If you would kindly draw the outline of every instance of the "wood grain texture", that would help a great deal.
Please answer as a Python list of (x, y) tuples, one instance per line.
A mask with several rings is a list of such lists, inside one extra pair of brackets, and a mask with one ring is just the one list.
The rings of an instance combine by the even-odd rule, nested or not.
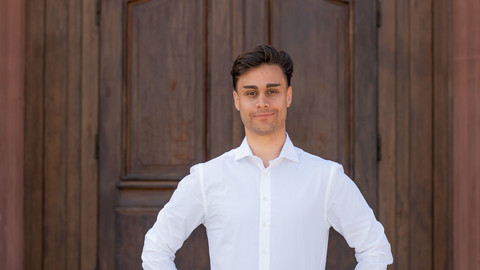
[(396, 1), (396, 7), (397, 11), (396, 20), (396, 30), (397, 34), (396, 41), (396, 57), (397, 61), (396, 84), (396, 106), (398, 109), (395, 122), (397, 133), (396, 147), (397, 151), (396, 162), (396, 194), (397, 202), (395, 210), (396, 218), (396, 238), (398, 242), (394, 243), (396, 252), (395, 257), (395, 269), (402, 270), (406, 270), (410, 269), (409, 265), (410, 259), (410, 234), (409, 225), (410, 221), (409, 184), (410, 180), (409, 176), (410, 164), (410, 123), (409, 115), (410, 105), (409, 101), (410, 83), (410, 60), (409, 55), (410, 51), (409, 46), (410, 34), (409, 23), (410, 19), (408, 1)]
[(379, 33), (379, 130), (381, 153), (379, 164), (379, 195), (380, 217), (384, 224), (394, 253), (394, 264), (388, 269), (449, 269), (452, 259), (450, 251), (449, 210), (451, 206), (448, 184), (450, 180), (449, 157), (449, 114), (451, 107), (448, 102), (449, 90), (448, 81), (449, 59), (448, 42), (449, 24), (448, 1), (406, 1), (384, 0), (380, 2), (381, 14)]
[[(159, 201), (148, 196), (149, 192), (142, 183), (170, 181), (172, 187), (153, 190), (156, 198), (163, 198), (172, 193), (176, 183), (188, 173), (190, 166), (206, 160), (206, 128), (207, 76), (207, 21), (207, 1), (199, 1), (194, 4), (184, 1), (153, 1), (103, 2), (104, 18), (102, 22), (100, 84), (100, 119), (99, 234), (99, 269), (135, 269), (140, 267), (140, 255), (146, 230), (152, 226), (153, 220), (140, 215), (131, 215), (126, 218), (122, 213), (117, 211), (119, 206), (129, 204), (128, 208), (142, 208), (148, 205), (161, 209), (167, 200)], [(199, 267), (209, 266), (207, 245), (205, 237), (192, 237), (186, 241), (185, 246), (193, 246), (207, 252), (199, 253), (191, 248), (178, 254), (179, 266), (200, 263)], [(130, 231), (142, 232), (140, 237), (126, 236)], [(193, 260), (195, 253), (200, 260)]]
[(68, 60), (66, 63), (66, 69), (68, 72), (66, 76), (67, 80), (65, 91), (67, 95), (65, 105), (66, 123), (65, 127), (66, 131), (66, 158), (64, 162), (66, 165), (66, 177), (65, 204), (66, 212), (65, 229), (67, 237), (65, 240), (66, 244), (66, 268), (73, 270), (78, 270), (80, 266), (80, 215), (81, 177), (80, 164), (82, 151), (81, 150), (81, 107), (82, 91), (81, 79), (82, 75), (81, 56), (82, 49), (81, 44), (81, 19), (82, 13), (77, 11), (81, 9), (81, 1), (69, 0), (66, 3), (67, 12), (68, 16), (67, 21), (68, 28), (66, 37), (67, 45)]
[(377, 125), (376, 121), (370, 119), (377, 119), (377, 91), (376, 87), (377, 81), (377, 62), (372, 60), (377, 58), (377, 52), (376, 48), (377, 36), (376, 20), (370, 18), (376, 18), (376, 1), (364, 1), (355, 3), (355, 14), (351, 14), (354, 20), (354, 25), (355, 37), (353, 50), (354, 64), (354, 68), (352, 72), (352, 78), (354, 92), (352, 117), (354, 132), (354, 137), (352, 141), (353, 153), (354, 158), (353, 163), (354, 171), (352, 176), (365, 198), (377, 216), (378, 212), (377, 157), (376, 148), (377, 150)]
[(45, 5), (45, 1), (27, 1), (26, 2), (26, 33), (25, 56), (26, 60), (25, 69), (25, 177), (24, 185), (25, 189), (24, 197), (25, 209), (25, 251), (24, 256), (25, 260), (24, 269), (38, 270), (42, 269), (43, 252), (43, 206), (42, 202), (44, 197), (43, 186), (44, 176), (43, 171), (44, 157), (43, 153), (44, 145), (44, 84), (45, 80), (44, 78), (45, 60), (44, 56), (45, 46), (45, 23), (44, 19)]
[(81, 41), (82, 45), (81, 64), (82, 71), (81, 76), (81, 95), (80, 100), (81, 120), (81, 138), (79, 142), (81, 154), (80, 159), (80, 206), (79, 220), (80, 240), (78, 252), (79, 254), (79, 269), (84, 270), (96, 269), (98, 252), (97, 247), (98, 205), (98, 170), (96, 141), (98, 132), (98, 98), (99, 92), (98, 88), (99, 76), (99, 32), (96, 24), (97, 0), (83, 0), (81, 9), (82, 19), (82, 24)]
[[(206, 44), (206, 20), (202, 2), (188, 3), (184, 1), (168, 2), (148, 1), (128, 3), (126, 8), (127, 40), (125, 46), (127, 59), (125, 105), (126, 110), (124, 131), (126, 151), (125, 162), (125, 171), (126, 177), (142, 178), (160, 175), (179, 179), (188, 172), (191, 166), (205, 159), (205, 105), (206, 81), (205, 77), (207, 65), (205, 57), (206, 47), (200, 44)], [(154, 24), (158, 27), (149, 27)]]
[(224, 59), (234, 59), (233, 48), (234, 44), (227, 42), (214, 42), (220, 38), (233, 39), (234, 34), (233, 25), (237, 19), (229, 15), (229, 10), (233, 9), (234, 1), (211, 0), (211, 16), (208, 16), (209, 32), (207, 51), (207, 60), (210, 64), (208, 73), (206, 90), (207, 102), (206, 110), (207, 116), (207, 159), (211, 159), (220, 155), (234, 147), (233, 142), (233, 121), (228, 121), (225, 119), (233, 119), (234, 113), (232, 91), (233, 91), (232, 82), (229, 75), (231, 67), (228, 61), (224, 61)]
[(43, 232), (43, 257), (42, 268), (47, 269), (79, 269), (80, 265), (81, 225), (80, 226), (81, 178), (82, 172), (88, 173), (90, 169), (84, 167), (85, 171), (81, 171), (82, 150), (82, 64), (82, 44), (81, 27), (82, 23), (81, 2), (75, 1), (46, 1), (45, 46), (45, 89), (44, 109), (45, 121), (44, 125), (45, 131), (43, 154), (44, 158), (44, 192), (43, 207), (44, 211)]
[(479, 78), (480, 64), (480, 39), (477, 34), (480, 21), (478, 14), (480, 10), (480, 1), (452, 1), (452, 36), (453, 80), (452, 84), (453, 96), (453, 209), (453, 227), (454, 269), (480, 269), (480, 260), (478, 255), (480, 251), (480, 139), (480, 109), (478, 105), (480, 101), (480, 82)]
[(453, 229), (452, 228), (452, 198), (451, 194), (452, 186), (452, 103), (451, 95), (452, 93), (451, 56), (451, 9), (449, 0), (438, 0), (433, 2), (433, 113), (433, 236), (433, 269), (443, 269), (441, 270), (453, 269), (452, 250)]
[[(25, 251), (25, 269), (93, 269), (96, 264), (96, 177), (95, 140), (98, 106), (95, 102), (97, 93), (97, 70), (98, 57), (95, 52), (95, 42), (99, 41), (95, 34), (95, 1), (27, 1), (27, 39), (26, 56), (27, 60), (25, 84), (27, 92), (25, 126), (26, 130), (25, 171), (25, 204), (26, 218), (25, 236), (27, 243)], [(82, 8), (90, 9), (93, 13), (82, 12)]]
[(43, 210), (44, 214), (43, 231), (44, 237), (43, 248), (43, 269), (67, 269), (67, 245), (66, 240), (68, 236), (66, 228), (67, 214), (66, 202), (67, 182), (67, 166), (65, 162), (67, 158), (67, 131), (66, 127), (67, 119), (67, 93), (68, 75), (67, 68), (68, 54), (67, 50), (68, 46), (67, 36), (68, 32), (68, 14), (66, 1), (60, 1), (46, 0), (45, 13), (45, 69), (44, 73), (45, 85), (44, 113), (45, 117), (44, 157), (44, 191)]
[[(125, 89), (125, 83), (121, 78), (124, 66), (124, 61), (122, 48), (123, 43), (116, 38), (123, 36), (122, 2), (109, 0), (107, 1), (101, 1), (102, 16), (100, 21), (101, 29), (108, 29), (108, 31), (101, 31), (100, 40), (105, 40), (100, 45), (99, 90), (99, 168), (98, 191), (99, 196), (98, 207), (99, 220), (98, 221), (98, 270), (115, 269), (115, 251), (114, 247), (115, 241), (115, 226), (114, 203), (115, 195), (114, 191), (117, 183), (122, 171), (122, 164), (121, 155), (123, 146), (121, 138), (122, 122), (122, 94)], [(107, 148), (107, 142), (116, 147)], [(110, 40), (116, 42), (106, 42)]]
[(432, 221), (432, 191), (433, 187), (432, 182), (432, 127), (433, 123), (432, 114), (432, 81), (433, 77), (432, 70), (433, 59), (432, 50), (432, 1), (426, 1), (410, 0), (410, 24), (415, 27), (410, 27), (410, 83), (409, 96), (410, 108), (409, 112), (410, 132), (409, 136), (413, 138), (410, 142), (409, 194), (410, 198), (410, 243), (409, 247), (410, 257), (410, 269), (432, 269), (433, 260), (432, 253), (432, 232), (433, 228)]
[[(396, 214), (395, 210), (396, 204), (396, 144), (397, 135), (396, 128), (396, 80), (395, 82), (397, 69), (396, 62), (396, 10), (394, 1), (380, 1), (379, 10), (382, 14), (381, 19), (381, 26), (378, 30), (378, 121), (379, 145), (380, 149), (378, 159), (378, 190), (379, 210), (378, 219), (383, 224), (387, 238), (391, 244), (393, 254), (397, 255), (396, 248)], [(395, 264), (388, 269), (395, 269)]]
[(23, 123), (24, 115), (25, 94), (24, 90), (25, 62), (25, 1), (16, 1), (9, 0), (1, 2), (0, 19), (0, 187), (0, 269), (22, 270), (24, 266), (24, 257), (23, 253), (24, 243), (24, 204), (23, 199), (24, 187), (23, 183), (24, 175), (23, 169), (24, 165), (24, 127)]

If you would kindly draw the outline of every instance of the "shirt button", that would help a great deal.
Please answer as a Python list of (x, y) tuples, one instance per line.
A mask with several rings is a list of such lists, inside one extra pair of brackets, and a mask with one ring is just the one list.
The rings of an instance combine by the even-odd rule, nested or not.
[(263, 171), (262, 174), (265, 175), (267, 174), (267, 171)]
[(265, 228), (267, 226), (266, 222), (264, 222), (261, 224), (263, 225), (261, 226)]
[(267, 196), (263, 196), (263, 200), (266, 201), (268, 200), (268, 197)]

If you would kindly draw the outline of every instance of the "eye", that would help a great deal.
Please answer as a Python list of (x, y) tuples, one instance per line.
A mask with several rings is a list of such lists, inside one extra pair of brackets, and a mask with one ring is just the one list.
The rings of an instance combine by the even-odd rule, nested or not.
[(253, 97), (257, 95), (258, 94), (254, 91), (249, 91), (244, 94), (247, 96)]
[(276, 89), (269, 89), (268, 92), (269, 95), (273, 95), (278, 93), (278, 90)]

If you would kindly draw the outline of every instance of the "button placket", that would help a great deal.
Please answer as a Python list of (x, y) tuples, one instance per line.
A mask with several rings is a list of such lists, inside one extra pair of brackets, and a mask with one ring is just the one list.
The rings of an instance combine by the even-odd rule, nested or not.
[(269, 168), (262, 170), (260, 181), (260, 207), (259, 240), (259, 269), (265, 270), (270, 268), (270, 232), (271, 206), (270, 202), (271, 182), (270, 172)]

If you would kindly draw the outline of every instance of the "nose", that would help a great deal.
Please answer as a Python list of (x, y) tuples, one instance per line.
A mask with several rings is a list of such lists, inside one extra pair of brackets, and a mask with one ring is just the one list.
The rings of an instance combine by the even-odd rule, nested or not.
[(261, 96), (260, 94), (257, 100), (257, 108), (264, 108), (269, 107), (268, 99), (265, 95), (261, 94)]

